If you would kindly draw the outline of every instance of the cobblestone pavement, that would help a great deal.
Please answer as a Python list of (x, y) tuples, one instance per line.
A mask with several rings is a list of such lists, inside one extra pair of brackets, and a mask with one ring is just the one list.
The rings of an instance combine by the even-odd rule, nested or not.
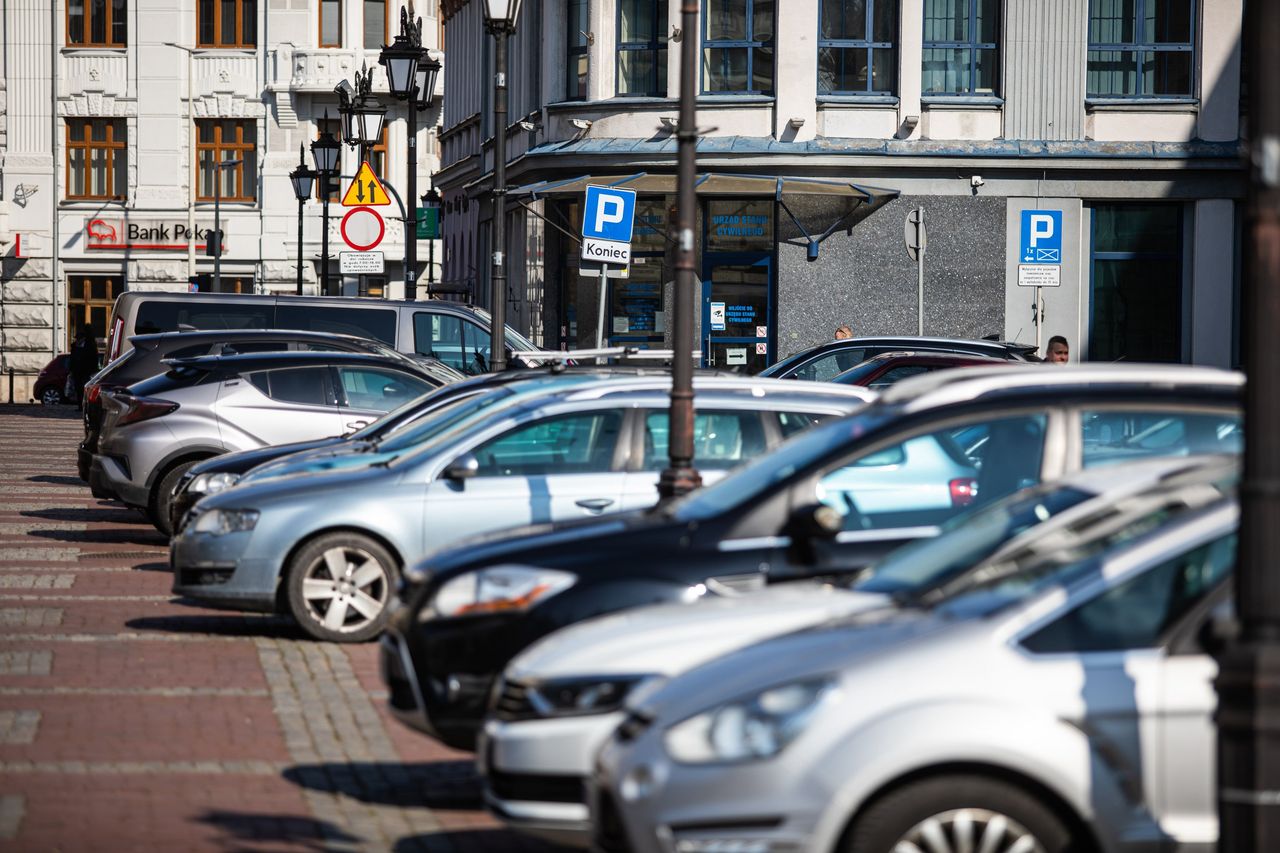
[(374, 645), (344, 646), (307, 641), (288, 620), (199, 609), (170, 596), (166, 542), (139, 514), (116, 503), (94, 500), (75, 472), (75, 448), (82, 430), (71, 407), (0, 406), (0, 850), (183, 851), (551, 851), (504, 830), (482, 810), (470, 755), (449, 750), (397, 724), (386, 712)]

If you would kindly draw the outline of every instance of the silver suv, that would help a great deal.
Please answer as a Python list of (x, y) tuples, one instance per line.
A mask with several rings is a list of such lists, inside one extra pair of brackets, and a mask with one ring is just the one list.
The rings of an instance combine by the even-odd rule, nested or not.
[(90, 482), (94, 490), (146, 511), (156, 528), (167, 534), (171, 532), (169, 504), (175, 483), (197, 462), (223, 453), (340, 434), (362, 428), (386, 412), (443, 384), (411, 360), (362, 354), (329, 352), (279, 352), (253, 355), (215, 356), (172, 361), (168, 372), (120, 390), (102, 392), (104, 415), (98, 449), (90, 464)]

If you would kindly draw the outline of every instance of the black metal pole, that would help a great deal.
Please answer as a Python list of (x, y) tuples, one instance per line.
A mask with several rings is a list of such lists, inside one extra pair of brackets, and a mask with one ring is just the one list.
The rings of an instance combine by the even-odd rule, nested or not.
[(322, 267), (321, 274), (323, 295), (331, 296), (330, 290), (329, 249), (329, 233), (328, 229), (330, 197), (330, 180), (331, 173), (321, 172), (321, 181), (323, 186), (322, 203), (322, 238), (321, 257)]
[(304, 247), (303, 243), (304, 233), (304, 212), (305, 200), (299, 198), (298, 203), (298, 244), (297, 261), (296, 294), (303, 295), (303, 255)]
[(661, 474), (658, 486), (660, 496), (665, 499), (685, 494), (701, 485), (701, 477), (694, 465), (694, 403), (692, 382), (694, 333), (695, 235), (697, 216), (695, 147), (697, 138), (696, 111), (698, 0), (682, 0), (681, 9), (683, 38), (681, 44), (680, 100), (677, 134), (678, 146), (677, 174), (676, 275), (673, 299), (673, 360), (671, 400), (669, 415), (669, 465)]
[[(428, 242), (428, 267), (427, 298), (431, 299), (434, 280), (434, 248), (435, 238), (433, 235)], [(439, 227), (439, 210), (437, 207), (435, 215), (436, 216), (435, 233), (438, 233)]]
[(506, 76), (508, 30), (503, 25), (495, 30), (494, 123), (494, 169), (491, 290), (491, 343), (490, 370), (501, 371), (506, 369), (505, 340), (506, 286), (507, 275), (505, 264), (505, 170), (506, 164), (505, 129), (508, 106)]
[(407, 114), (407, 198), (413, 206), (409, 208), (409, 216), (405, 223), (405, 252), (404, 257), (405, 299), (412, 301), (416, 299), (416, 286), (417, 238), (416, 234), (417, 212), (416, 202), (417, 198), (417, 151), (416, 146), (417, 124), (417, 88), (415, 80), (410, 87), (409, 95), (406, 100)]
[(1273, 567), (1280, 545), (1280, 369), (1275, 358), (1273, 335), (1280, 322), (1280, 154), (1280, 89), (1276, 82), (1280, 73), (1280, 3), (1248, 3), (1243, 37), (1249, 38), (1249, 159), (1252, 169), (1246, 221), (1244, 294), (1245, 434), (1238, 568), (1235, 577), (1235, 603), (1242, 632), (1220, 658), (1218, 724), (1218, 773), (1219, 851), (1243, 853), (1280, 850), (1280, 573)]
[(221, 177), (223, 173), (220, 165), (215, 165), (214, 171), (215, 187), (215, 229), (217, 243), (214, 254), (214, 293), (221, 293), (220, 280), (220, 262), (223, 246), (222, 234), (220, 226), (220, 193)]

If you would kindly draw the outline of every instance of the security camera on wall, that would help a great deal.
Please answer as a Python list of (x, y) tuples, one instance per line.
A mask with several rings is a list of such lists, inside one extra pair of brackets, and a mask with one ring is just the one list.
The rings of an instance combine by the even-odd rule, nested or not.
[(588, 130), (592, 127), (593, 123), (591, 120), (583, 119), (572, 119), (571, 122), (574, 127), (584, 131)]

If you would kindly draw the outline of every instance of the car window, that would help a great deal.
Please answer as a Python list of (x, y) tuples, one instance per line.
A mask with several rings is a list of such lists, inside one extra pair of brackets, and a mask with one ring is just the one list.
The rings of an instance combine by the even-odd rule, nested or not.
[(420, 354), (433, 357), (453, 368), (469, 375), (482, 371), (469, 370), (466, 361), (463, 337), (462, 321), (460, 317), (423, 311), (414, 314), (415, 351)]
[(478, 476), (528, 476), (609, 472), (612, 468), (617, 439), (622, 420), (622, 411), (579, 413), (547, 418), (517, 427), (477, 448), (474, 453), (479, 463)]
[(906, 378), (934, 370), (938, 368), (922, 365), (902, 365), (889, 370), (873, 381), (869, 387), (873, 389), (879, 389), (886, 388)]
[(252, 304), (223, 302), (215, 298), (209, 301), (185, 300), (178, 302), (149, 299), (139, 305), (135, 321), (134, 334), (177, 331), (181, 325), (202, 330), (237, 329), (264, 329), (273, 327), (275, 318), (273, 306), (268, 303), (258, 303)]
[(429, 390), (431, 386), (427, 383), (405, 374), (389, 370), (375, 368), (339, 366), (338, 370), (347, 406), (354, 408), (387, 411), (397, 407)]
[(789, 412), (778, 412), (777, 417), (781, 433), (784, 439), (803, 431), (829, 416), (819, 413)]
[(1026, 638), (1022, 643), (1028, 650), (1038, 653), (1076, 653), (1157, 647), (1163, 633), (1222, 581), (1231, 570), (1235, 561), (1237, 536), (1231, 534), (1172, 559), (1106, 591)]
[[(759, 413), (752, 411), (714, 410), (698, 410), (695, 416), (694, 441), (694, 454), (699, 467), (708, 470), (724, 470), (765, 452), (766, 444), (763, 426)], [(645, 425), (643, 467), (648, 470), (662, 470), (669, 463), (669, 414), (665, 411), (653, 411), (645, 413)]]
[[(840, 511), (845, 516), (845, 530), (940, 524), (970, 506), (988, 503), (1040, 481), (1047, 416), (1038, 414), (974, 421), (916, 434), (904, 440), (847, 459), (819, 480), (816, 499)], [(986, 454), (986, 448), (999, 448), (999, 453)]]
[(809, 362), (797, 370), (793, 375), (798, 379), (814, 381), (829, 381), (837, 375), (856, 366), (864, 360), (865, 349), (852, 348), (828, 353)]
[(353, 335), (382, 341), (391, 345), (395, 345), (397, 313), (394, 309), (281, 304), (277, 309), (277, 328)]
[(282, 402), (321, 406), (332, 405), (332, 394), (330, 388), (329, 367), (303, 367), (265, 371), (250, 375), (250, 381), (272, 399)]
[(1101, 410), (1081, 412), (1081, 425), (1083, 452), (1082, 463), (1086, 468), (1119, 463), (1144, 458), (1212, 453), (1238, 454), (1242, 451), (1243, 433), (1241, 417), (1236, 413), (1216, 413), (1146, 410), (1131, 411), (1117, 410)]

